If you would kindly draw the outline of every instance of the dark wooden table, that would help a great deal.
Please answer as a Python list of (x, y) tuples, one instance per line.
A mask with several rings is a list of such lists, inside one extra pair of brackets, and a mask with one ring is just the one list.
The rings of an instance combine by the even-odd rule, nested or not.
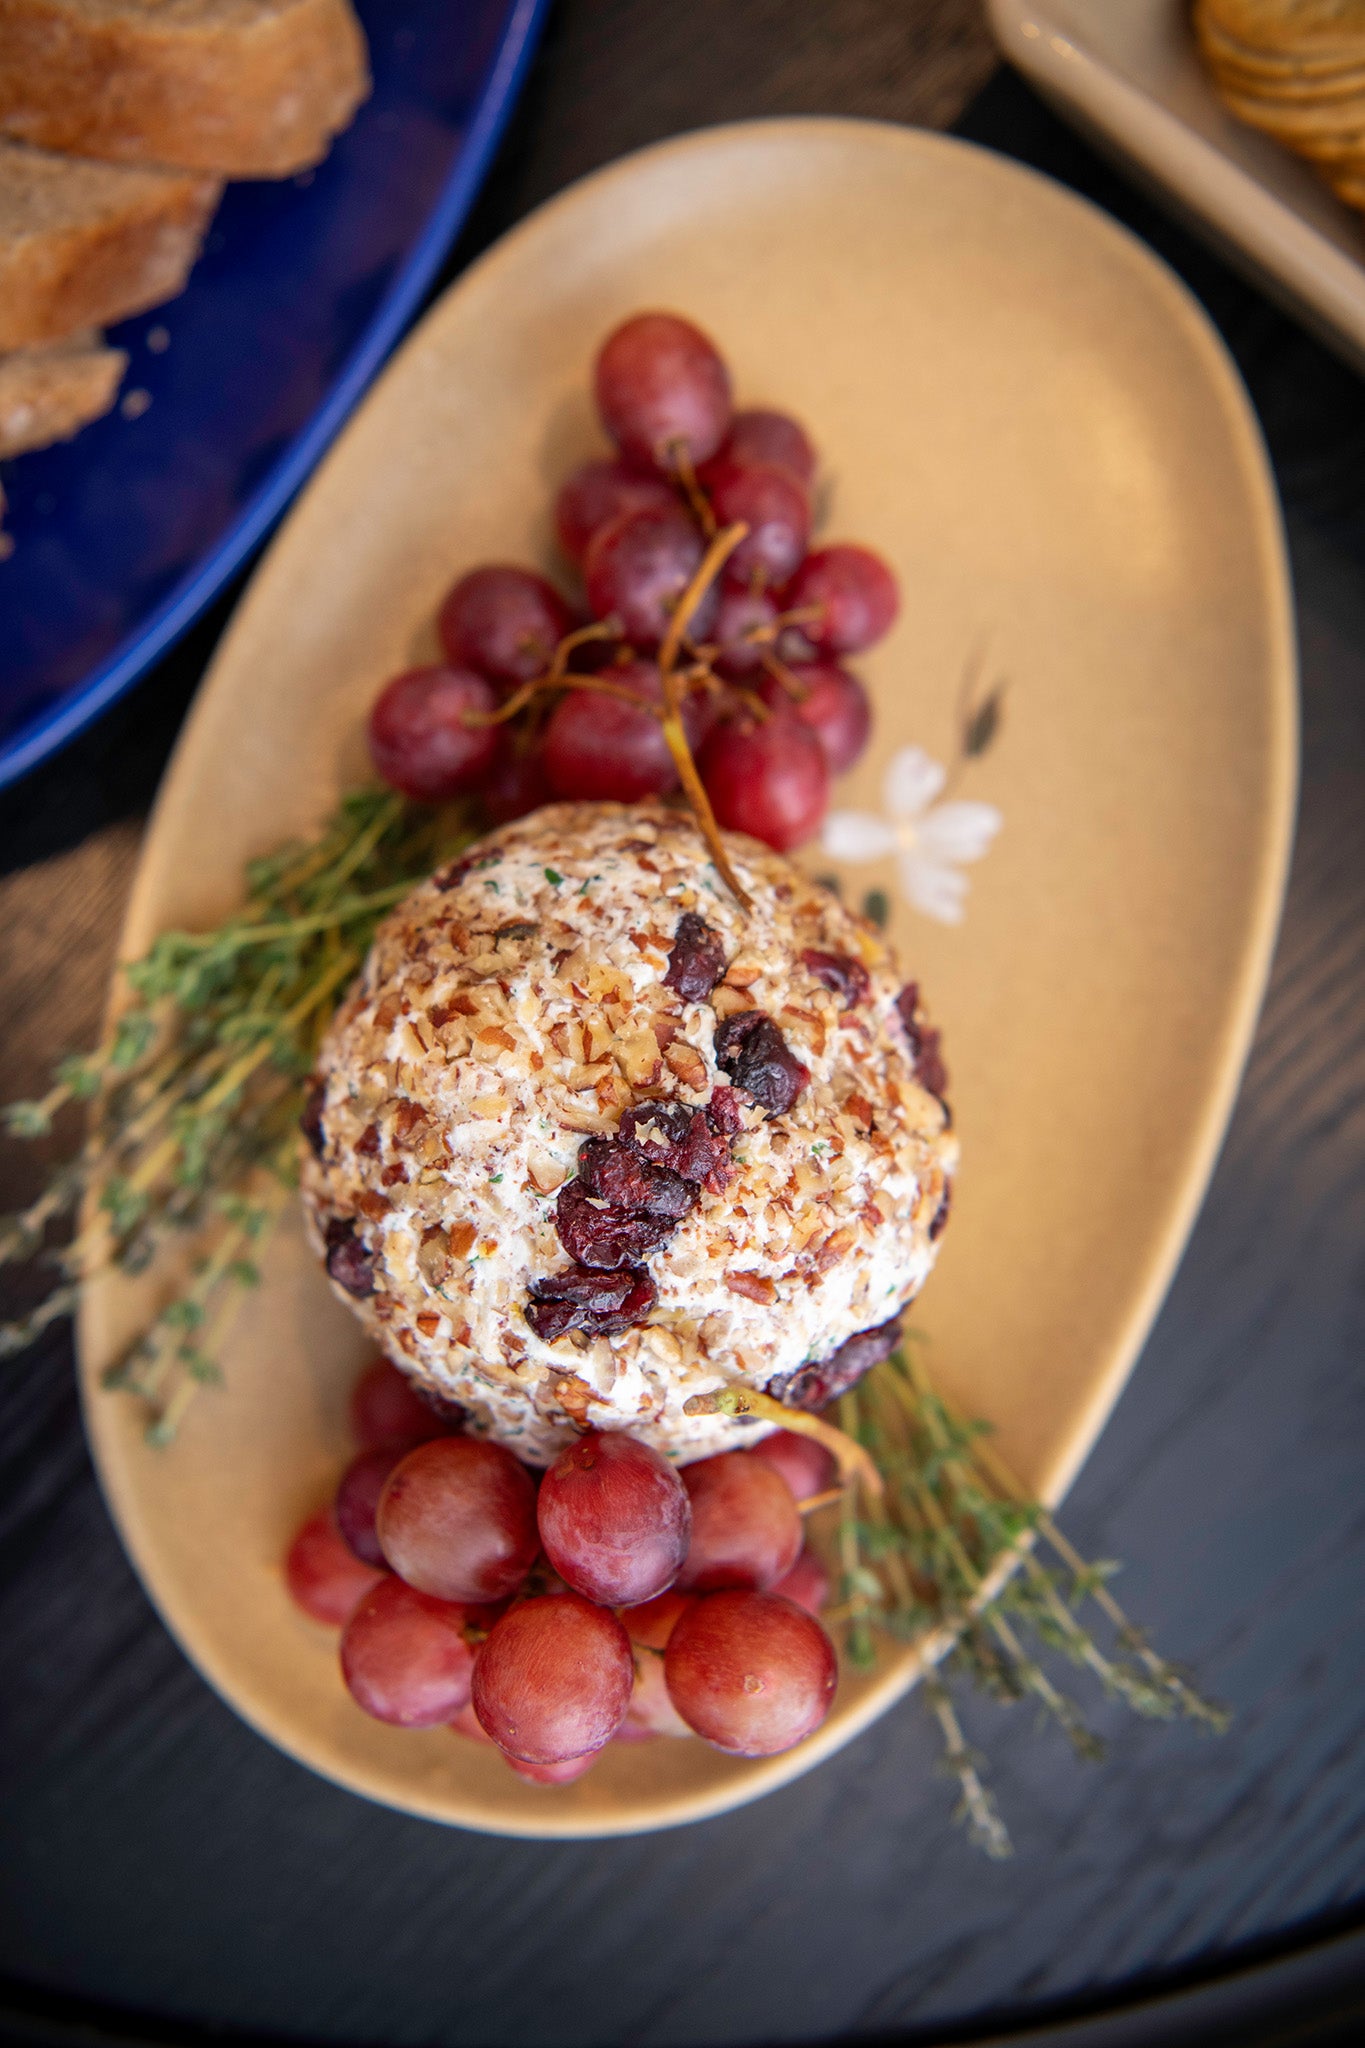
[[(912, 1698), (820, 1771), (734, 1817), (639, 1841), (548, 1848), (444, 1831), (364, 1804), (306, 1774), (249, 1732), (184, 1663), (144, 1599), (113, 1536), (83, 1445), (64, 1333), (0, 1373), (0, 1971), (10, 1979), (10, 2032), (67, 2042), (119, 2027), (412, 2044), (737, 2043), (904, 2031), (933, 2040), (1079, 2011), (1293, 1950), (1294, 1959), (1066, 2039), (1250, 2038), (1260, 2018), (1345, 2010), (1365, 1977), (1365, 1698), (1365, 410), (1363, 385), (1093, 158), (995, 63), (972, 0), (562, 0), (495, 175), (451, 270), (534, 203), (621, 150), (688, 127), (754, 113), (820, 110), (946, 125), (1051, 170), (1136, 227), (1186, 276), (1224, 330), (1259, 407), (1285, 502), (1303, 657), (1304, 780), (1298, 849), (1270, 995), (1222, 1163), (1172, 1294), (1130, 1386), (1066, 1508), (1067, 1526), (1090, 1552), (1126, 1559), (1125, 1599), (1237, 1714), (1222, 1743), (1096, 1710), (1112, 1754), (1086, 1769), (1017, 1710), (968, 1705), (969, 1734), (989, 1754), (1019, 1854), (987, 1865), (952, 1827), (932, 1729)], [(91, 1033), (147, 799), (221, 613), (104, 725), (0, 804), (0, 1014), (6, 1095), (35, 1087), (45, 1059)], [(0, 1161), (0, 1200), (20, 1193), (30, 1168), (9, 1149)]]

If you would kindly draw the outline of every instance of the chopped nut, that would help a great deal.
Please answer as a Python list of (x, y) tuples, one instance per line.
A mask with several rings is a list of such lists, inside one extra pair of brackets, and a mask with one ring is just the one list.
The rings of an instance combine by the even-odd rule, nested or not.
[(551, 1041), (562, 1056), (577, 1065), (582, 1063), (585, 1055), (585, 1036), (582, 1025), (574, 1020), (564, 1020), (552, 1026), (549, 1034)]
[(499, 1049), (510, 1052), (517, 1050), (517, 1040), (504, 1026), (488, 1026), (477, 1032), (474, 1045), (489, 1050)]
[[(566, 1374), (554, 1380), (553, 1391), (556, 1401), (572, 1419), (581, 1425), (586, 1425), (588, 1405), (594, 1397), (594, 1391), (591, 1386), (576, 1374)], [(577, 1336), (585, 1333), (576, 1331), (570, 1334)]]
[(814, 1255), (814, 1265), (817, 1272), (823, 1273), (836, 1264), (855, 1243), (856, 1235), (853, 1229), (845, 1226), (834, 1231), (817, 1249)]
[(618, 1042), (615, 1049), (618, 1062), (627, 1081), (636, 1087), (651, 1086), (658, 1078), (661, 1065), (661, 1057), (657, 1038), (652, 1030), (645, 1029)]
[(745, 992), (722, 982), (713, 992), (711, 1002), (717, 1016), (722, 1018), (755, 1008), (755, 1003)]
[(669, 1046), (664, 1056), (665, 1064), (685, 1087), (700, 1088), (706, 1083), (707, 1071), (705, 1062), (694, 1046), (684, 1040), (678, 1040)]
[(756, 1273), (744, 1271), (729, 1271), (725, 1276), (725, 1284), (731, 1291), (757, 1303), (770, 1304), (776, 1299), (776, 1288), (772, 1279)]
[(423, 1336), (429, 1339), (435, 1335), (440, 1325), (440, 1317), (428, 1310), (418, 1314), (415, 1320), (416, 1326)]
[(366, 1217), (374, 1221), (379, 1221), (389, 1214), (391, 1207), (390, 1201), (375, 1190), (361, 1190), (357, 1196), (357, 1206)]
[(567, 1084), (574, 1092), (581, 1092), (596, 1086), (611, 1070), (605, 1061), (574, 1066), (567, 1077)]

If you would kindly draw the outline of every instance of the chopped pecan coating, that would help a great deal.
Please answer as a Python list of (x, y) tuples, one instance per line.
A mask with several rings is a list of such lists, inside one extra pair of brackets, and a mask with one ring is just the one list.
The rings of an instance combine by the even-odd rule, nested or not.
[(762, 1011), (752, 1010), (737, 1013), (720, 1021), (715, 1034), (716, 1058), (735, 1083), (771, 1116), (783, 1114), (793, 1106), (810, 1079), (809, 1070), (793, 1054), (772, 1018)]
[(846, 954), (807, 949), (801, 953), (802, 963), (823, 986), (842, 999), (844, 1008), (849, 1009), (866, 1000), (871, 986), (869, 973), (862, 964)]
[(548, 1344), (576, 1327), (594, 1335), (613, 1334), (644, 1321), (657, 1298), (654, 1283), (645, 1270), (628, 1267), (610, 1274), (577, 1266), (533, 1282), (526, 1317), (536, 1335)]
[(664, 979), (665, 985), (672, 988), (686, 1001), (701, 1001), (709, 997), (725, 972), (724, 948), (720, 936), (696, 912), (685, 912), (679, 920)]
[(337, 1217), (329, 1222), (326, 1229), (326, 1268), (331, 1278), (347, 1292), (357, 1298), (367, 1298), (375, 1292), (375, 1279), (372, 1255), (356, 1235), (354, 1219)]
[(767, 1392), (786, 1406), (818, 1412), (843, 1393), (849, 1391), (867, 1371), (891, 1355), (901, 1341), (900, 1314), (879, 1326), (853, 1335), (825, 1361), (810, 1363), (769, 1383)]

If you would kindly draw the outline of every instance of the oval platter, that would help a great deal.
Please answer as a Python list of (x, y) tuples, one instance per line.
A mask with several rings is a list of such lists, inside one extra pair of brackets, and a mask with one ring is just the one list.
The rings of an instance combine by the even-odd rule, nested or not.
[[(1107, 1417), (1156, 1312), (1195, 1216), (1230, 1111), (1267, 972), (1290, 847), (1296, 771), (1295, 678), (1289, 589), (1275, 495), (1248, 400), (1208, 320), (1170, 273), (1106, 217), (1034, 173), (954, 140), (880, 124), (804, 118), (718, 128), (647, 150), (579, 183), (529, 218), (460, 279), (408, 340), (303, 496), (239, 607), (188, 723), (153, 815), (121, 943), (132, 957), (167, 925), (203, 925), (236, 904), (244, 861), (316, 826), (341, 790), (364, 779), (363, 715), (385, 676), (434, 650), (433, 612), (452, 575), (484, 558), (554, 562), (549, 510), (556, 481), (597, 443), (587, 386), (594, 346), (617, 319), (644, 305), (676, 306), (712, 332), (732, 363), (742, 401), (788, 406), (811, 425), (825, 458), (826, 532), (864, 538), (894, 562), (906, 599), (894, 633), (861, 664), (877, 705), (873, 745), (835, 801), (879, 813), (888, 761), (910, 744), (950, 756), (969, 669), (1007, 683), (1003, 729), (960, 786), (1004, 815), (958, 928), (931, 923), (897, 898), (894, 862), (846, 869), (845, 893), (884, 888), (903, 965), (922, 982), (947, 1045), (964, 1154), (954, 1221), (917, 1314), (931, 1372), (967, 1412), (990, 1419), (1009, 1464), (1051, 1504), (1061, 1498)], [(868, 1676), (847, 1672), (825, 1728), (788, 1756), (743, 1764), (688, 1740), (616, 1747), (579, 1784), (546, 1792), (521, 1783), (490, 1753), (445, 1732), (406, 1735), (366, 1719), (342, 1691), (332, 1641), (290, 1609), (278, 1562), (297, 1521), (326, 1494), (346, 1453), (345, 1394), (366, 1347), (286, 1225), (226, 1349), (226, 1387), (201, 1394), (169, 1453), (148, 1449), (136, 1405), (98, 1390), (98, 1375), (147, 1313), (146, 1282), (106, 1281), (89, 1289), (80, 1318), (88, 1429), (111, 1510), (152, 1599), (204, 1677), (272, 1743), (355, 1792), (446, 1823), (542, 1837), (627, 1833), (705, 1817), (779, 1786), (847, 1741), (914, 1683), (917, 1656), (894, 1650)]]

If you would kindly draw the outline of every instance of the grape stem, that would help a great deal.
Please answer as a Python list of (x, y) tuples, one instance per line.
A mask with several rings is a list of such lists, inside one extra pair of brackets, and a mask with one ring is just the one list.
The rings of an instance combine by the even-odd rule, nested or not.
[[(509, 722), (546, 690), (566, 683), (568, 658), (579, 646), (606, 640), (619, 640), (623, 637), (621, 621), (613, 615), (604, 620), (594, 621), (567, 634), (557, 645), (550, 666), (544, 673), (525, 682), (494, 712), (464, 711), (460, 722), (468, 729), (481, 729)], [(590, 678), (574, 676), (573, 688), (589, 686)], [(639, 703), (638, 696), (618, 689), (615, 694), (629, 697), (630, 701)]]
[(686, 439), (676, 439), (668, 444), (666, 452), (672, 463), (675, 477), (682, 488), (705, 539), (709, 541), (716, 533), (716, 519), (711, 503), (698, 481)]
[[(684, 1404), (685, 1415), (720, 1414), (733, 1417), (749, 1415), (778, 1424), (782, 1429), (813, 1438), (833, 1454), (843, 1486), (833, 1492), (833, 1498), (842, 1498), (844, 1488), (858, 1481), (873, 1499), (880, 1498), (884, 1490), (882, 1476), (867, 1450), (846, 1432), (818, 1416), (789, 1408), (772, 1397), (752, 1389), (732, 1386), (691, 1397)], [(820, 1504), (819, 1496), (808, 1505)]]

